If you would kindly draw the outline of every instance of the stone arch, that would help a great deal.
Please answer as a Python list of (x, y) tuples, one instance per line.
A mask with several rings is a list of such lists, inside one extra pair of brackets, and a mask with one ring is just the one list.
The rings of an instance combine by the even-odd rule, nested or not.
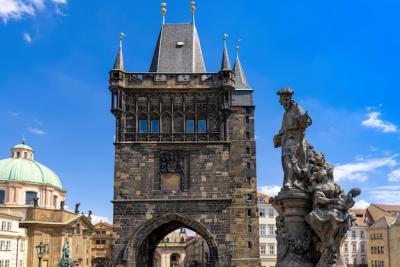
[(176, 213), (170, 213), (162, 216), (159, 216), (149, 220), (139, 227), (130, 240), (126, 248), (124, 257), (129, 267), (140, 267), (142, 266), (153, 267), (153, 255), (158, 244), (166, 235), (175, 230), (181, 228), (187, 228), (199, 234), (206, 242), (209, 249), (210, 263), (209, 267), (218, 267), (219, 265), (218, 258), (219, 260), (217, 245), (211, 234), (202, 224), (187, 216)]

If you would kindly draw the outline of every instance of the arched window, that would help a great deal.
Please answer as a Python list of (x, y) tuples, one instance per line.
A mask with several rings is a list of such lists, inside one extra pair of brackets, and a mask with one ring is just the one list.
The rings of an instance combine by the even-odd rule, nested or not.
[(143, 115), (142, 115), (139, 120), (138, 126), (139, 128), (139, 132), (142, 133), (147, 133), (148, 131), (148, 123), (147, 116)]
[(57, 209), (58, 196), (56, 195), (54, 195), (53, 198), (53, 205), (54, 209)]
[(158, 116), (154, 115), (155, 116), (152, 116), (150, 125), (151, 129), (150, 128), (151, 132), (152, 133), (159, 133), (160, 131), (160, 121)]
[(4, 190), (0, 190), (0, 204), (5, 204), (5, 191)]
[(207, 131), (207, 120), (205, 119), (199, 119), (197, 122), (197, 132), (200, 133), (206, 133)]
[(127, 132), (131, 132), (131, 133), (136, 131), (136, 119), (134, 115), (135, 114), (128, 114), (126, 117), (125, 123), (126, 125), (125, 124), (126, 130)]
[(17, 154), (17, 158), (20, 158), (21, 156), (21, 152), (18, 151)]
[(186, 119), (186, 127), (185, 132), (188, 133), (194, 133), (195, 131), (195, 123), (194, 119), (190, 118)]
[(37, 192), (31, 191), (27, 191), (25, 197), (25, 204), (28, 205), (34, 205), (34, 199), (37, 198)]

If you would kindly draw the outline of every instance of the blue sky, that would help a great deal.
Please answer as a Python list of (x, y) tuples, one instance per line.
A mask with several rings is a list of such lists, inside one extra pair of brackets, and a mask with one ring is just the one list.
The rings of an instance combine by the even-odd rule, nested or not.
[[(221, 58), (223, 33), (228, 33), (231, 58), (233, 62), (235, 39), (241, 38), (241, 59), (250, 82), (255, 91), (258, 185), (264, 192), (273, 193), (280, 187), (282, 178), (280, 151), (273, 148), (272, 137), (280, 126), (282, 111), (275, 93), (281, 87), (290, 86), (296, 89), (295, 97), (313, 117), (313, 124), (308, 131), (308, 140), (334, 164), (336, 177), (347, 190), (355, 185), (364, 189), (357, 205), (374, 202), (400, 203), (400, 130), (398, 77), (400, 57), (400, 23), (398, 19), (399, 1), (341, 0), (328, 2), (319, 0), (301, 1), (244, 1), (198, 1), (196, 19), (208, 72), (218, 70)], [(36, 151), (36, 159), (55, 170), (59, 175), (68, 194), (67, 205), (71, 206), (80, 201), (83, 212), (92, 209), (97, 216), (112, 217), (113, 165), (113, 150), (114, 120), (109, 110), (110, 96), (107, 86), (108, 72), (113, 64), (117, 50), (119, 31), (126, 33), (124, 48), (126, 68), (131, 71), (147, 71), (161, 24), (160, 1), (0, 0), (0, 158), (8, 157), (10, 148), (25, 136), (28, 142)], [(167, 22), (190, 22), (189, 1), (168, 1)]]

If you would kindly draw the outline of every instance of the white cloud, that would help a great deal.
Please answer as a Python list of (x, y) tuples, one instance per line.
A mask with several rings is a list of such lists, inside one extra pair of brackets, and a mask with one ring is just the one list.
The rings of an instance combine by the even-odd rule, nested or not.
[(7, 23), (10, 19), (14, 19), (17, 20), (21, 19), (24, 15), (33, 16), (35, 15), (35, 10), (33, 6), (28, 2), (30, 1), (14, 0), (0, 0), (0, 16), (4, 22), (5, 23)]
[(59, 7), (59, 6), (68, 4), (68, 0), (0, 0), (0, 17), (3, 21), (5, 23), (12, 19), (15, 20), (19, 20), (25, 17), (32, 17), (36, 15), (36, 11), (42, 11), (46, 10), (46, 3), (51, 3), (54, 8), (55, 5), (55, 13), (59, 15), (63, 15)]
[(370, 159), (359, 162), (345, 164), (341, 165), (337, 165), (334, 169), (334, 173), (336, 181), (343, 180), (352, 180), (363, 181), (367, 180), (370, 173), (380, 168), (385, 167), (395, 167), (398, 163), (395, 156), (389, 156), (382, 158)]
[(281, 188), (280, 186), (273, 185), (271, 186), (263, 186), (259, 187), (259, 189), (258, 191), (267, 195), (271, 196), (275, 196), (280, 192)]
[(354, 208), (365, 209), (369, 207), (370, 203), (364, 200), (358, 200), (360, 201), (356, 201), (356, 204), (355, 202)]
[(396, 169), (398, 170), (394, 170), (390, 173), (389, 173), (388, 177), (389, 179), (387, 180), (394, 182), (399, 182), (400, 180), (400, 169)]
[(43, 130), (38, 128), (33, 127), (29, 127), (28, 130), (30, 132), (36, 135), (44, 135), (47, 133)]
[(29, 44), (33, 41), (32, 40), (30, 33), (26, 32), (24, 32), (23, 37), (24, 41)]
[(94, 215), (90, 216), (92, 217), (92, 223), (95, 224), (101, 222), (111, 223), (110, 222), (110, 220), (106, 217)]
[(379, 129), (383, 131), (385, 133), (395, 132), (398, 130), (397, 126), (390, 122), (386, 122), (381, 120), (380, 118), (381, 114), (382, 113), (374, 111), (372, 112), (367, 113), (368, 118), (366, 120), (362, 121), (362, 125), (367, 127)]
[(378, 186), (378, 187), (366, 189), (370, 197), (370, 199), (377, 203), (394, 204), (400, 204), (400, 196), (399, 192), (400, 190), (400, 186)]
[(66, 0), (51, 0), (53, 3), (58, 4), (67, 4), (68, 1)]

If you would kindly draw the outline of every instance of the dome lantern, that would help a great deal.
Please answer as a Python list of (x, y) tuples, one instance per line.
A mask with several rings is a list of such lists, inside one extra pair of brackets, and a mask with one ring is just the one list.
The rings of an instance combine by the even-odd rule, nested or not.
[(26, 145), (25, 139), (23, 139), (21, 143), (15, 146), (11, 149), (12, 154), (11, 155), (12, 158), (17, 159), (19, 158), (31, 160), (33, 161), (34, 159), (34, 152), (32, 148), (30, 146)]

